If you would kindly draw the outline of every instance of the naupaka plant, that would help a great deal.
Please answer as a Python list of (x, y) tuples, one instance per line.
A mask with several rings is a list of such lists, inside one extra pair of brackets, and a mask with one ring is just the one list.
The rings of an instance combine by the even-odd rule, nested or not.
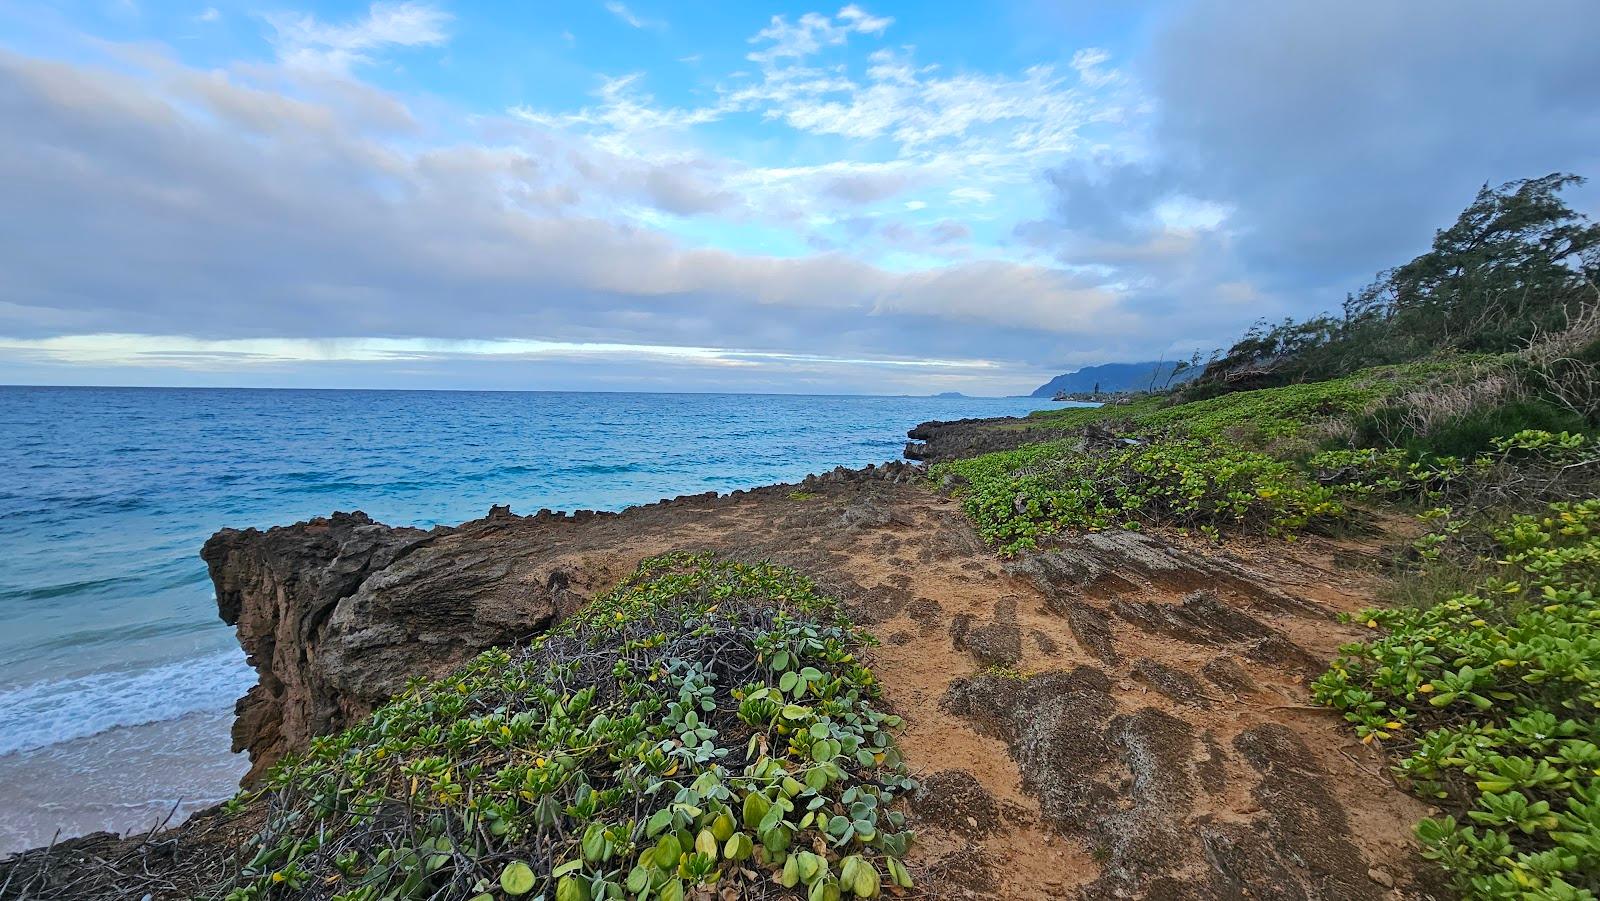
[(1223, 529), (1261, 532), (1288, 538), (1307, 528), (1332, 523), (1346, 516), (1346, 509), (1333, 489), (1313, 483), (1294, 464), (1209, 439), (1154, 437), (1107, 449), (1083, 449), (1072, 439), (1045, 443), (937, 464), (931, 473), (937, 480), (950, 473), (965, 479), (961, 502), (983, 537), (1010, 555), (1037, 546), (1039, 539), (1066, 530), (1138, 529), (1151, 524), (1195, 529), (1213, 538)]
[(853, 627), (810, 581), (785, 568), (737, 563), (706, 555), (673, 554), (648, 560), (623, 584), (526, 648), (489, 651), (447, 678), (417, 682), (362, 723), (279, 765), (259, 793), (268, 814), (235, 883), (217, 893), (233, 901), (263, 898), (322, 898), (352, 901), (419, 898), (559, 900), (763, 897), (787, 888), (814, 901), (866, 898), (912, 886), (902, 859), (912, 838), (894, 802), (913, 786), (891, 737), (901, 720), (876, 708), (879, 683), (855, 655), (871, 638)]
[(1471, 898), (1528, 901), (1575, 901), (1600, 896), (1600, 499), (1553, 503), (1539, 513), (1512, 516), (1492, 531), (1494, 572), (1469, 591), (1450, 593), (1430, 604), (1364, 612), (1359, 619), (1387, 633), (1372, 641), (1348, 646), (1314, 686), (1315, 698), (1342, 711), (1364, 742), (1388, 742), (1404, 755), (1396, 769), (1418, 792), (1445, 810), (1443, 815), (1421, 821), (1416, 831), (1426, 856), (1440, 864), (1461, 894)]

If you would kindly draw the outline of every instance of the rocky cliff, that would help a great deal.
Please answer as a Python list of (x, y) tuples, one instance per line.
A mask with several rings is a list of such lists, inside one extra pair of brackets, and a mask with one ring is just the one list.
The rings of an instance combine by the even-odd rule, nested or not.
[(512, 560), (491, 553), (492, 537), (518, 520), (501, 513), (457, 527), (425, 531), (381, 525), (358, 511), (265, 531), (223, 529), (206, 542), (202, 553), (214, 581), (220, 617), (233, 627), (260, 681), (235, 705), (234, 751), (248, 751), (253, 765), (245, 780), (251, 781), (286, 752), (367, 713), (398, 690), (410, 676), (435, 675), (485, 648), (525, 638), (543, 629), (560, 609), (568, 578), (531, 554)]
[[(1352, 740), (1332, 713), (1307, 705), (1306, 677), (1362, 630), (1335, 622), (1333, 614), (1371, 603), (1374, 539), (1240, 540), (1221, 546), (1176, 535), (1115, 532), (1070, 536), (1009, 562), (980, 542), (956, 500), (929, 488), (919, 467), (895, 464), (723, 496), (701, 495), (611, 514), (513, 516), (504, 508), (455, 528), (396, 529), (350, 513), (265, 531), (222, 531), (205, 546), (223, 617), (233, 623), (262, 679), (240, 704), (234, 741), (253, 756), (253, 776), (283, 754), (366, 713), (416, 675), (434, 674), (489, 646), (523, 639), (615, 583), (646, 557), (672, 550), (712, 550), (731, 558), (784, 564), (809, 575), (883, 642), (866, 656), (895, 712), (906, 720), (899, 744), (924, 787), (911, 810), (918, 838), (910, 861), (927, 896), (943, 898), (1416, 898), (1433, 891), (1417, 867), (1409, 831), (1424, 808), (1381, 776), (1382, 757)], [(230, 850), (254, 827), (251, 807), (237, 817), (203, 816), (166, 835), (122, 841), (101, 835), (0, 865), (0, 878), (40, 898), (190, 896), (227, 871)], [(928, 427), (937, 454), (943, 429)]]
[(1048, 398), (1060, 393), (1091, 392), (1145, 391), (1163, 388), (1168, 384), (1186, 381), (1195, 374), (1194, 370), (1174, 374), (1178, 361), (1148, 361), (1136, 363), (1113, 363), (1087, 367), (1057, 376), (1034, 390), (1030, 396)]
[[(201, 550), (214, 584), (220, 617), (233, 627), (260, 681), (237, 703), (232, 746), (251, 755), (248, 785), (284, 755), (367, 714), (417, 676), (436, 676), (487, 648), (527, 639), (617, 580), (640, 559), (693, 536), (704, 513), (731, 512), (759, 497), (783, 495), (794, 487), (777, 487), (747, 494), (688, 496), (618, 514), (590, 511), (517, 516), (499, 506), (483, 519), (428, 531), (377, 524), (362, 512), (343, 513), (264, 531), (225, 529), (215, 534)], [(843, 481), (909, 477), (909, 468), (896, 465), (869, 470), (870, 477), (841, 470), (806, 482), (812, 488)], [(870, 520), (879, 514), (862, 506), (847, 513), (852, 520)]]

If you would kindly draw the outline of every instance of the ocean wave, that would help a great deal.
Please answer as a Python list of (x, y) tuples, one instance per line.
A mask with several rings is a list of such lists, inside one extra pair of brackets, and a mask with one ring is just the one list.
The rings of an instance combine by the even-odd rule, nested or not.
[(67, 596), (90, 596), (122, 584), (126, 580), (119, 578), (103, 578), (64, 582), (22, 589), (0, 589), (0, 600), (44, 600)]
[(561, 467), (555, 471), (564, 474), (595, 475), (619, 474), (646, 471), (645, 467), (635, 463), (614, 464), (592, 463), (586, 463)]
[(228, 651), (136, 671), (105, 672), (67, 679), (49, 680), (0, 691), (0, 755), (40, 748), (93, 735), (117, 727), (163, 721), (198, 711), (227, 708), (255, 682), (255, 676), (238, 651)]

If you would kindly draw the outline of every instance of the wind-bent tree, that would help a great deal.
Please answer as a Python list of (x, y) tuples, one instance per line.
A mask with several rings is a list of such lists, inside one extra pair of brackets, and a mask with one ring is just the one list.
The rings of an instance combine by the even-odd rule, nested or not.
[(1559, 330), (1587, 304), (1596, 303), (1596, 282), (1600, 280), (1600, 228), (1562, 201), (1560, 192), (1585, 180), (1575, 175), (1556, 173), (1539, 178), (1514, 181), (1496, 187), (1484, 186), (1451, 227), (1437, 231), (1430, 250), (1401, 266), (1382, 272), (1372, 284), (1346, 299), (1341, 315), (1254, 325), (1228, 352), (1209, 364), (1197, 382), (1223, 391), (1229, 385), (1254, 387), (1342, 375), (1365, 366), (1416, 359), (1438, 351), (1499, 352), (1513, 350), (1539, 334)]

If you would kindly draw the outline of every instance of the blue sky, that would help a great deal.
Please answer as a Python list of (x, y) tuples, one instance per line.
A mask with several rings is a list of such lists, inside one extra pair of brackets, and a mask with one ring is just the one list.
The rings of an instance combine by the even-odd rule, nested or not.
[[(1560, 170), (1595, 175), (1600, 154), (1600, 67), (1575, 24), (1595, 18), (1587, 1), (1303, 5), (1237, 0), (1052, 3), (566, 3), (72, 0), (0, 6), (0, 268), (0, 383), (1022, 393), (1062, 370), (1108, 361), (1184, 356), (1225, 344), (1252, 320), (1328, 310), (1379, 269), (1408, 259), (1484, 184)], [(1573, 202), (1594, 208), (1588, 187)]]

